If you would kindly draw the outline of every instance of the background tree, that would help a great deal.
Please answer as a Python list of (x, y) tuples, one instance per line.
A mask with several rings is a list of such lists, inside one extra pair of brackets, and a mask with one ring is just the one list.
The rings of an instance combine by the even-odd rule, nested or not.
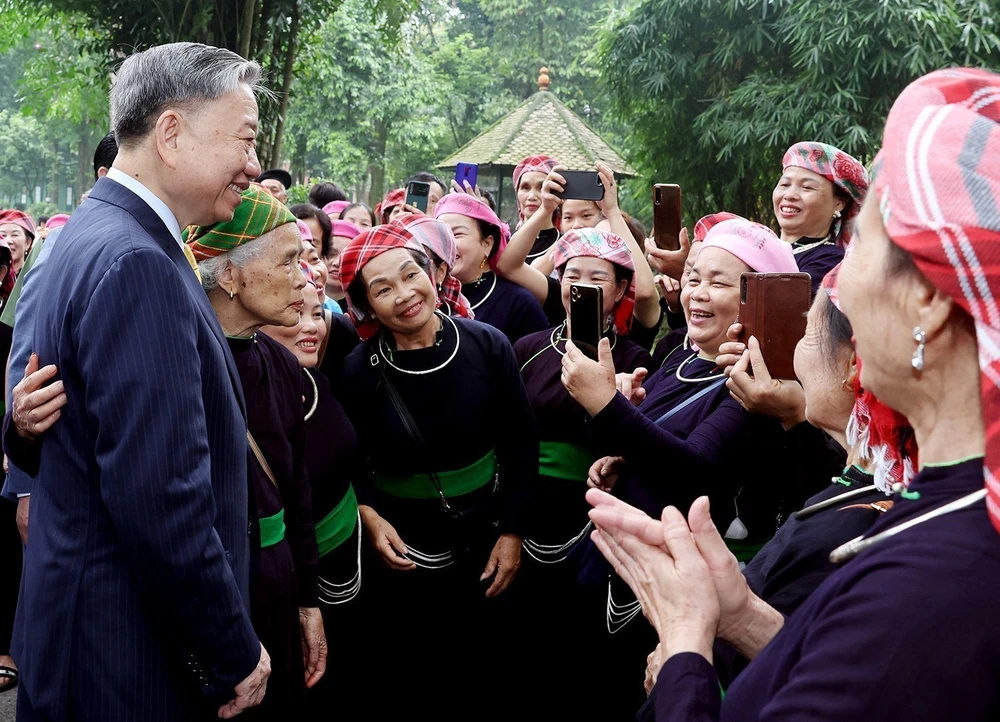
[(632, 130), (625, 145), (631, 161), (641, 169), (643, 189), (652, 181), (680, 183), (684, 187), (686, 211), (689, 221), (706, 212), (724, 209), (771, 221), (770, 195), (785, 147), (804, 138), (832, 143), (867, 162), (878, 148), (882, 126), (890, 104), (907, 83), (932, 69), (957, 65), (997, 66), (1000, 60), (994, 3), (969, 0), (912, 0), (908, 2), (861, 0), (642, 0), (613, 15), (601, 33), (598, 54), (601, 78), (610, 93), (612, 110)]

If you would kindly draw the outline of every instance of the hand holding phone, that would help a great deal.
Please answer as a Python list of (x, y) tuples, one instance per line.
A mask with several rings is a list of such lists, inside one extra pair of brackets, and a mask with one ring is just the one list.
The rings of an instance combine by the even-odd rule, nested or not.
[(563, 181), (561, 191), (555, 193), (561, 200), (572, 199), (600, 201), (604, 198), (605, 190), (597, 171), (583, 171), (561, 170), (560, 174)]
[(413, 207), (426, 214), (428, 207), (429, 195), (430, 187), (429, 183), (416, 181), (412, 181), (408, 184), (405, 198), (404, 205)]
[(570, 330), (570, 338), (581, 351), (593, 360), (598, 360), (598, 346), (604, 330), (603, 307), (603, 288), (595, 285), (578, 283), (571, 285), (570, 294), (570, 312), (569, 316)]
[(770, 274), (742, 273), (741, 278), (738, 324), (743, 325), (738, 340), (746, 345), (752, 335), (757, 339), (763, 359), (772, 378), (790, 380), (796, 379), (794, 368), (794, 349), (806, 332), (806, 320), (811, 302), (811, 281), (809, 275), (804, 273), (774, 273)]
[(460, 190), (467, 192), (471, 192), (475, 190), (477, 186), (478, 174), (478, 164), (461, 162), (456, 165), (455, 180)]

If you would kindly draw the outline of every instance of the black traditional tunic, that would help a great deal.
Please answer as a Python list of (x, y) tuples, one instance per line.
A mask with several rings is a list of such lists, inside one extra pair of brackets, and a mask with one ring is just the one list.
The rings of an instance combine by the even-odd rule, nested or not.
[(527, 256), (527, 263), (531, 264), (534, 261), (544, 256), (558, 240), (560, 236), (559, 231), (553, 227), (540, 232), (533, 243), (532, 247)]
[[(845, 720), (931, 722), (942, 720), (994, 720), (1000, 715), (1000, 628), (996, 623), (996, 601), (1000, 592), (1000, 541), (981, 500), (972, 505), (926, 521), (886, 539), (855, 557), (825, 579), (721, 698), (715, 671), (705, 658), (695, 653), (677, 654), (664, 663), (642, 720), (661, 722), (812, 720), (819, 722), (839, 722)], [(866, 536), (871, 537), (983, 488), (982, 458), (944, 467), (927, 467), (913, 480), (906, 498), (895, 497), (893, 509), (879, 517)]]
[[(251, 617), (256, 631), (271, 658), (272, 671), (264, 703), (258, 709), (247, 712), (248, 719), (288, 719), (289, 710), (297, 710), (304, 690), (303, 661), (298, 613), (299, 607), (316, 607), (316, 581), (317, 551), (309, 485), (304, 464), (305, 434), (302, 406), (305, 379), (296, 358), (277, 342), (262, 333), (250, 338), (229, 338), (229, 345), (239, 372), (246, 402), (248, 430), (261, 450), (277, 482), (275, 486), (253, 454), (249, 456), (248, 467), (256, 496), (262, 543), (259, 573), (253, 584)], [(283, 523), (283, 533), (275, 535)]]
[[(588, 688), (592, 681), (566, 660), (587, 658), (601, 638), (603, 621), (595, 612), (598, 600), (577, 584), (578, 568), (568, 557), (574, 548), (588, 539), (587, 476), (591, 465), (606, 452), (601, 439), (592, 435), (586, 411), (573, 399), (560, 380), (565, 343), (561, 326), (525, 337), (515, 345), (515, 352), (539, 429), (540, 441), (539, 481), (526, 526), (525, 555), (522, 561), (520, 606), (525, 655), (534, 674), (524, 674), (525, 695), (534, 700), (533, 711), (538, 719), (589, 719), (590, 696)], [(616, 371), (630, 372), (649, 363), (649, 353), (637, 345), (612, 334), (612, 355)], [(552, 688), (566, 691), (566, 696), (551, 695)]]
[(511, 345), (517, 342), (520, 338), (544, 329), (549, 326), (542, 308), (528, 290), (491, 272), (487, 272), (476, 282), (463, 285), (463, 291), (474, 312), (476, 320), (499, 329), (508, 339)]
[(814, 298), (825, 275), (844, 259), (844, 249), (839, 247), (835, 242), (826, 239), (802, 238), (791, 245), (800, 272), (809, 273), (812, 284), (812, 293)]
[(362, 627), (360, 546), (362, 535), (354, 486), (361, 477), (362, 469), (355, 430), (339, 402), (333, 395), (328, 379), (316, 369), (303, 369), (302, 373), (307, 385), (304, 404), (306, 439), (305, 462), (312, 493), (312, 506), (319, 548), (318, 597), (329, 645), (327, 670), (324, 676), (307, 696), (312, 716), (342, 715), (348, 718), (363, 718), (368, 701), (361, 688), (371, 687), (379, 676), (362, 667), (356, 651), (364, 642)]
[[(370, 719), (402, 719), (424, 711), (437, 719), (484, 719), (482, 707), (495, 708), (517, 684), (519, 668), (507, 660), (510, 640), (503, 623), (510, 590), (494, 600), (484, 598), (491, 580), (479, 581), (495, 542), (504, 532), (520, 535), (530, 487), (538, 475), (538, 444), (535, 424), (511, 346), (503, 334), (489, 325), (458, 318), (445, 318), (435, 346), (409, 351), (394, 350), (391, 333), (379, 334), (355, 350), (345, 363), (341, 400), (356, 429), (369, 477), (358, 489), (360, 501), (371, 506), (395, 528), (418, 568), (407, 571), (391, 571), (379, 560), (365, 566), (365, 594), (377, 623), (368, 628), (368, 648), (382, 657), (378, 668), (390, 670), (392, 692), (373, 701)], [(407, 431), (386, 390), (381, 373), (385, 373), (406, 405), (424, 442), (418, 445)], [(463, 514), (461, 520), (445, 512), (429, 472), (436, 472), (442, 489), (456, 489), (445, 495), (452, 510)]]

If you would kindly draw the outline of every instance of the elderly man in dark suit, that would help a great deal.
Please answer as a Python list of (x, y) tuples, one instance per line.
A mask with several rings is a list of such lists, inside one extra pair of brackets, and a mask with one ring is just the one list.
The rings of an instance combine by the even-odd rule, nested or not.
[[(230, 718), (262, 700), (269, 671), (269, 658), (255, 634), (248, 615), (250, 543), (246, 424), (240, 381), (217, 318), (202, 289), (181, 238), (181, 227), (230, 219), (245, 189), (260, 170), (255, 151), (260, 67), (226, 50), (179, 42), (132, 55), (121, 66), (111, 91), (111, 117), (120, 152), (113, 166), (66, 225), (37, 289), (47, 300), (36, 316), (33, 349), (50, 376), (57, 367), (60, 381), (32, 392), (45, 398), (39, 416), (5, 423), (4, 446), (13, 461), (33, 476), (30, 532), (12, 654), (21, 669), (18, 720), (169, 721)], [(42, 442), (36, 435), (40, 418), (50, 425)], [(31, 377), (19, 384), (21, 401)]]

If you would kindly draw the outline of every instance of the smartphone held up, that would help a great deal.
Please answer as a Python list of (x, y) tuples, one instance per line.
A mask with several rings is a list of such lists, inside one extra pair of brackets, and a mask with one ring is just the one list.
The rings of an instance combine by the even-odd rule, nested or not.
[(682, 227), (681, 189), (679, 185), (673, 184), (654, 184), (653, 189), (653, 211), (654, 215), (653, 230), (653, 237), (655, 245), (659, 248), (665, 250), (678, 250), (680, 246), (680, 234)]
[(476, 190), (478, 179), (478, 164), (461, 162), (457, 164), (455, 174), (455, 182), (461, 190)]
[(580, 200), (599, 201), (604, 198), (605, 190), (598, 173), (594, 171), (558, 170), (559, 175), (564, 178), (563, 191), (554, 194), (564, 200), (571, 199)]
[(570, 289), (570, 312), (569, 316), (570, 330), (570, 338), (577, 347), (586, 355), (594, 360), (598, 359), (598, 345), (603, 334), (603, 288), (597, 285), (574, 283)]
[(429, 183), (416, 181), (411, 181), (407, 186), (406, 190), (405, 205), (414, 207), (425, 213), (427, 212), (429, 199), (430, 187)]
[(808, 313), (811, 303), (811, 277), (804, 273), (742, 273), (741, 278), (738, 322), (742, 325), (739, 341), (746, 344), (751, 336), (755, 337), (760, 345), (761, 354), (772, 379), (796, 380), (794, 368), (794, 354), (796, 346), (805, 334)]

